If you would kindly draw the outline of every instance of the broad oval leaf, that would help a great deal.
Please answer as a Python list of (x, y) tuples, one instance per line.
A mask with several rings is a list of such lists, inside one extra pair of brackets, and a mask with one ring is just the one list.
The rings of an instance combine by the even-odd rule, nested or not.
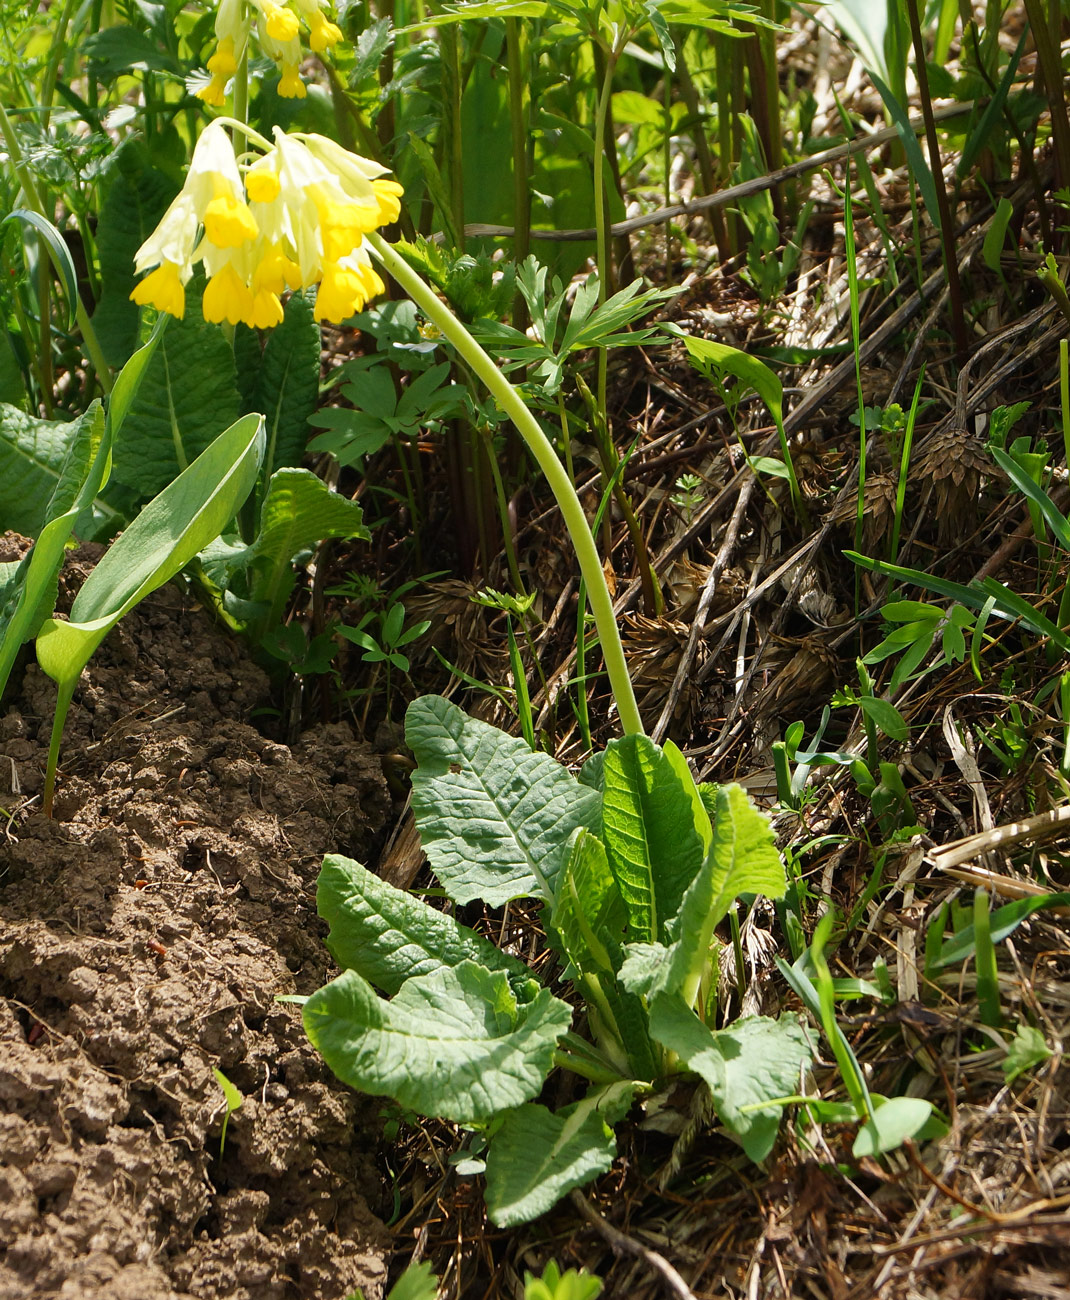
[(589, 1092), (583, 1100), (555, 1113), (538, 1104), (525, 1104), (506, 1115), (490, 1146), (487, 1159), (486, 1203), (489, 1217), (498, 1227), (510, 1227), (537, 1218), (575, 1187), (581, 1187), (611, 1167), (616, 1154), (616, 1140), (612, 1126), (628, 1113), (636, 1090), (635, 1083), (623, 1082)]
[(462, 904), (481, 899), (493, 907), (530, 894), (551, 903), (557, 878), (569, 851), (569, 838), (575, 829), (597, 825), (600, 803), (599, 794), (579, 784), (549, 755), (533, 752), (525, 742), (471, 717), (439, 696), (417, 698), (408, 710), (405, 733), (419, 765), (412, 779), (413, 810), (424, 850), (449, 897)]
[(543, 988), (532, 1001), (519, 1005), (503, 971), (489, 971), (470, 960), (406, 981), (392, 1001), (385, 1001), (355, 970), (349, 970), (311, 996), (302, 1009), (307, 1034), (334, 1073), (350, 1086), (372, 1095), (384, 1095), (423, 1114), (463, 1123), (484, 1122), (501, 1111), (527, 1102), (539, 1092), (552, 1066), (556, 1044), (570, 1026), (572, 1009)]
[(898, 1096), (890, 1099), (877, 1106), (871, 1119), (859, 1129), (852, 1148), (852, 1155), (857, 1159), (869, 1156), (875, 1156), (898, 1148), (908, 1139), (915, 1137), (928, 1123), (933, 1111), (932, 1102), (921, 1098)]

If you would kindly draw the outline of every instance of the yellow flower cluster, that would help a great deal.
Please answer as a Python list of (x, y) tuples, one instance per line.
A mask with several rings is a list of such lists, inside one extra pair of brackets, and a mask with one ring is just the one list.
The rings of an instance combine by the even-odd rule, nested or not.
[(185, 310), (185, 286), (200, 261), (209, 278), (201, 301), (205, 320), (267, 329), (283, 321), (281, 293), (318, 284), (314, 318), (341, 324), (385, 288), (362, 242), (363, 234), (395, 221), (400, 211), (401, 185), (384, 177), (385, 167), (352, 154), (324, 136), (284, 132), (276, 126), (274, 147), (257, 136), (265, 152), (237, 159), (222, 118), (210, 122), (197, 142), (183, 189), (134, 257), (138, 274), (155, 267), (130, 294), (133, 300), (181, 318)]
[(236, 71), (248, 43), (254, 9), (259, 43), (265, 53), (275, 61), (281, 72), (278, 90), (279, 96), (301, 98), (308, 93), (298, 71), (303, 54), (300, 36), (302, 19), (309, 32), (309, 45), (313, 52), (323, 53), (342, 39), (342, 31), (323, 14), (322, 0), (294, 0), (292, 9), (286, 0), (218, 0), (215, 24), (217, 46), (207, 65), (212, 80), (196, 94), (208, 105), (219, 107), (224, 104), (227, 85)]

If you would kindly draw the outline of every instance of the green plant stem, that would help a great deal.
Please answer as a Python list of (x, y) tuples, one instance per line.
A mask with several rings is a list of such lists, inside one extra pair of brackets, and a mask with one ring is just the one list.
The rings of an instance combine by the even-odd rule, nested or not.
[(527, 592), (520, 573), (510, 524), (508, 502), (497, 458), (494, 453), (493, 436), (490, 430), (481, 427), (477, 430), (482, 435), (483, 446), (492, 476), (502, 532), (503, 545), (511, 580), (518, 595), (522, 598), (526, 598)]
[(1056, 166), (1057, 185), (1064, 186), (1070, 183), (1070, 128), (1063, 88), (1063, 76), (1058, 35), (1061, 22), (1059, 0), (1053, 0), (1049, 7), (1051, 22), (1045, 11), (1043, 0), (1025, 0), (1025, 8), (1037, 54), (1037, 81), (1044, 84), (1038, 88), (1049, 107)]
[(80, 672), (71, 680), (59, 683), (47, 761), (43, 795), (43, 810), (46, 817), (51, 818), (58, 762), (65, 722), (77, 683), (80, 677)]
[(952, 317), (952, 329), (956, 351), (960, 364), (966, 360), (969, 350), (958, 267), (952, 216), (945, 185), (940, 151), (928, 82), (928, 75), (917, 0), (908, 0), (907, 9), (915, 55), (916, 72), (932, 173), (941, 225), (941, 243)]
[[(605, 58), (605, 73), (596, 108), (594, 135), (593, 179), (596, 239), (596, 257), (598, 273), (598, 302), (600, 306), (607, 300), (607, 288), (611, 274), (609, 259), (607, 216), (604, 189), (605, 151), (605, 129), (617, 56), (613, 51), (608, 51)], [(605, 412), (608, 363), (608, 350), (602, 346), (598, 351), (598, 373), (596, 394), (599, 410)]]
[(53, 99), (59, 71), (59, 65), (66, 51), (70, 48), (66, 40), (66, 33), (75, 5), (75, 0), (66, 0), (53, 38), (52, 51), (42, 84), (40, 98), (42, 130), (47, 131), (49, 126)]
[[(526, 71), (524, 31), (517, 18), (506, 18), (506, 38), (510, 112), (513, 155), (514, 209), (514, 254), (516, 262), (521, 264), (528, 255), (530, 244), (530, 194), (528, 180), (528, 161), (527, 100), (529, 80)], [(523, 330), (527, 325), (526, 302), (518, 291), (514, 313), (514, 327)]]
[(523, 437), (553, 491), (574, 545), (603, 649), (607, 673), (625, 735), (644, 732), (610, 596), (596, 546), (574, 486), (537, 420), (508, 380), (449, 309), (381, 236), (373, 232), (365, 237), (372, 252), (403, 289), (455, 347), (468, 366), (476, 374)]
[[(45, 211), (33, 176), (26, 164), (10, 120), (0, 101), (0, 131), (11, 162), (16, 172), (27, 205), (44, 218), (51, 221), (52, 217)], [(98, 380), (105, 394), (110, 393), (112, 386), (111, 372), (80, 294), (75, 293), (75, 315), (89, 359), (97, 373)]]

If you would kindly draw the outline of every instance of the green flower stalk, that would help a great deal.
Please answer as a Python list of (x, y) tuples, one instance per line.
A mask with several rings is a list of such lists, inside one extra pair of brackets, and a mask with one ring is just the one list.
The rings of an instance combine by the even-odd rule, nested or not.
[(364, 236), (369, 248), (378, 261), (456, 349), (466, 364), (480, 379), (525, 440), (555, 495), (576, 552), (602, 647), (608, 678), (625, 734), (644, 733), (609, 592), (595, 542), (572, 481), (542, 429), (517, 391), (457, 318), (389, 244), (373, 231)]
[[(643, 730), (599, 553), (571, 477), (518, 392), (455, 316), (375, 229), (397, 219), (402, 186), (382, 176), (385, 169), (321, 136), (275, 130), (274, 145), (238, 120), (219, 116), (210, 123), (197, 142), (183, 189), (135, 256), (136, 270), (148, 273), (130, 294), (134, 301), (180, 317), (185, 310), (185, 287), (198, 260), (210, 274), (201, 305), (206, 320), (268, 329), (282, 321), (281, 292), (317, 286), (315, 317), (343, 323), (385, 287), (371, 264), (371, 253), (457, 350), (525, 439), (556, 497), (577, 555), (602, 647), (608, 677), (625, 735)], [(241, 132), (260, 153), (236, 155), (227, 128)]]

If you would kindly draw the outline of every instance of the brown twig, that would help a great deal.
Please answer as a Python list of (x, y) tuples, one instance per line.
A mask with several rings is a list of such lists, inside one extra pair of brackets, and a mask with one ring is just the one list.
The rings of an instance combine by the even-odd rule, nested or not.
[(676, 1269), (661, 1254), (624, 1233), (609, 1223), (586, 1199), (579, 1190), (573, 1190), (570, 1198), (579, 1213), (603, 1238), (616, 1254), (625, 1253), (637, 1256), (658, 1273), (670, 1291), (681, 1300), (697, 1300), (693, 1292)]

